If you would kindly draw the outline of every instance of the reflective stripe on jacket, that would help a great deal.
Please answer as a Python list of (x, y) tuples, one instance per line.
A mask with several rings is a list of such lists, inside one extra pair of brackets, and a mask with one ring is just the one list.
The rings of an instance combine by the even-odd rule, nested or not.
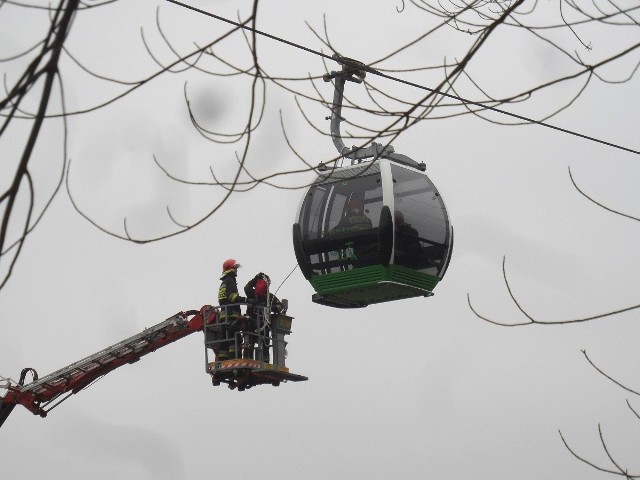
[[(246, 303), (246, 298), (239, 295), (236, 278), (237, 274), (235, 268), (224, 272), (221, 278), (222, 282), (218, 292), (218, 298), (220, 306), (237, 303)], [(239, 305), (237, 305), (226, 308), (229, 317), (236, 318), (241, 314), (241, 309)], [(224, 309), (222, 309), (221, 321), (226, 320), (224, 313)]]

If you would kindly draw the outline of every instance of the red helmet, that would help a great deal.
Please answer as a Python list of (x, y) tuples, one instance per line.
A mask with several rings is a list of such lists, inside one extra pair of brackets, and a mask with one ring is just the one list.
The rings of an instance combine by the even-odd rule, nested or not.
[(232, 269), (236, 269), (241, 267), (241, 265), (234, 259), (228, 259), (223, 262), (222, 268), (223, 272)]
[(268, 291), (268, 285), (269, 287), (267, 280), (263, 278), (259, 278), (256, 282), (254, 290), (255, 296), (259, 298), (266, 298)]
[(348, 201), (347, 206), (347, 211), (352, 212), (357, 212), (359, 213), (363, 211), (363, 205), (362, 201), (356, 198), (352, 198)]

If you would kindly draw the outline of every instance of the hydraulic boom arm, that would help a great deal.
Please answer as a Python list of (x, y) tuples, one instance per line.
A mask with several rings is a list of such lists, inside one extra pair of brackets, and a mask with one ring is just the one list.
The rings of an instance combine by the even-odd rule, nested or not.
[[(203, 306), (199, 311), (193, 310), (178, 313), (162, 322), (120, 342), (41, 378), (30, 368), (23, 369), (18, 383), (0, 376), (0, 387), (8, 389), (5, 396), (0, 398), (0, 427), (17, 405), (22, 405), (34, 414), (45, 417), (49, 411), (72, 394), (77, 393), (108, 373), (123, 365), (136, 362), (143, 356), (195, 332), (206, 330), (204, 337), (206, 372), (210, 375), (214, 386), (224, 383), (231, 389), (243, 391), (257, 385), (270, 384), (277, 387), (281, 382), (292, 382), (306, 381), (307, 377), (290, 372), (285, 364), (286, 346), (285, 336), (291, 333), (291, 317), (285, 315), (286, 308), (272, 317), (269, 306), (252, 304), (255, 316), (243, 315), (231, 321), (226, 307)], [(219, 351), (222, 345), (228, 347), (234, 345), (237, 355), (224, 360), (219, 359), (217, 353), (214, 361), (209, 361), (209, 350)], [(25, 385), (25, 376), (30, 372), (33, 376), (33, 381)], [(270, 353), (274, 355), (270, 364)]]
[[(21, 404), (34, 414), (45, 417), (48, 411), (47, 406), (64, 394), (75, 394), (99, 378), (123, 365), (136, 362), (143, 356), (192, 333), (203, 330), (204, 321), (201, 313), (196, 310), (178, 313), (162, 322), (118, 343), (43, 377), (39, 379), (32, 369), (25, 369), (17, 385), (9, 383), (7, 393), (0, 401), (0, 427), (16, 405)], [(32, 370), (34, 377), (33, 382), (23, 386), (26, 370)]]

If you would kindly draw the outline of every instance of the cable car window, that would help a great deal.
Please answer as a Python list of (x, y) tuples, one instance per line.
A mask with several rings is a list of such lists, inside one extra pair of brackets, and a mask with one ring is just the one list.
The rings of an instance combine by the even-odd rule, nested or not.
[(319, 178), (320, 183), (310, 188), (301, 210), (300, 219), (301, 234), (304, 250), (309, 257), (312, 274), (327, 274), (373, 264), (379, 262), (378, 245), (378, 228), (382, 203), (382, 190), (379, 167), (375, 164), (362, 167), (351, 168), (339, 172), (340, 178)]
[(394, 264), (400, 265), (434, 275), (439, 275), (445, 265), (448, 246), (450, 241), (448, 221), (445, 208), (440, 195), (426, 175), (394, 165), (391, 165), (394, 189), (394, 217), (395, 231), (394, 254)]
[(323, 229), (322, 224), (323, 217), (322, 210), (324, 209), (326, 201), (327, 188), (322, 186), (318, 187), (313, 187), (307, 194), (302, 211), (300, 222), (303, 227), (304, 234), (302, 238), (320, 238), (320, 233)]

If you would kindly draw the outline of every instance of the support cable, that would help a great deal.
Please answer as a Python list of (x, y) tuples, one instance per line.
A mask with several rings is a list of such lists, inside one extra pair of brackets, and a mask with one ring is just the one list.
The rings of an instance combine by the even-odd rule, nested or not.
[[(595, 137), (537, 120), (518, 114), (510, 112), (451, 94), (380, 72), (368, 66), (364, 66), (363, 70), (371, 74), (418, 89), (423, 90), (455, 100), (467, 105), (475, 106), (523, 121), (552, 129), (560, 132), (631, 153), (640, 155), (640, 151)], [(332, 56), (249, 26), (175, 0), (164, 0), (175, 5), (235, 26), (272, 40), (336, 62), (345, 66), (350, 60), (337, 56)]]

